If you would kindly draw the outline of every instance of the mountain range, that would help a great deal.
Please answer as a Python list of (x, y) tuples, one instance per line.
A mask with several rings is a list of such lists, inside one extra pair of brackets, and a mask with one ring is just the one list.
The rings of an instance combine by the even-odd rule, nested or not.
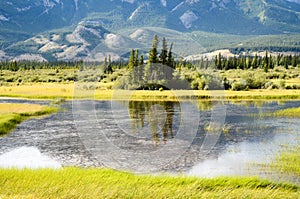
[[(189, 55), (220, 48), (246, 48), (270, 45), (285, 46), (295, 50), (300, 44), (299, 36), (300, 32), (300, 0), (294, 0), (156, 0), (85, 0), (26, 0), (22, 1), (12, 0), (2, 0), (0, 4), (0, 59), (27, 59), (50, 60), (69, 60), (80, 59), (93, 61), (102, 59), (108, 53), (115, 59), (126, 57), (131, 48), (138, 48), (146, 52), (150, 45), (154, 34), (168, 38), (169, 42), (174, 42), (174, 50), (179, 54)], [(269, 41), (268, 45), (265, 40)]]

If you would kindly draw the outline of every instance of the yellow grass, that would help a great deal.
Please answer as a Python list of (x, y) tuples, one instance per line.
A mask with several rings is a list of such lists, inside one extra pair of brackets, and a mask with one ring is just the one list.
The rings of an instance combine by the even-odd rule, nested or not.
[(55, 98), (59, 97), (64, 98), (69, 98), (73, 95), (74, 83), (69, 84), (49, 83), (46, 83), (42, 84), (25, 85), (15, 86), (1, 86), (0, 89), (0, 96), (16, 97), (41, 98)]
[(17, 113), (26, 113), (31, 114), (33, 113), (42, 111), (46, 109), (46, 106), (35, 104), (26, 104), (8, 103), (2, 103), (4, 104), (0, 104), (0, 114)]
[(19, 97), (41, 99), (53, 99), (57, 98), (72, 99), (80, 99), (85, 98), (102, 100), (119, 99), (146, 100), (158, 100), (199, 99), (300, 99), (300, 90), (261, 90), (239, 91), (198, 91), (187, 90), (165, 91), (132, 91), (110, 90), (106, 90), (94, 89), (99, 85), (84, 83), (78, 84), (70, 83), (66, 84), (58, 83), (38, 83), (30, 85), (22, 85), (0, 86), (0, 96), (9, 97)]

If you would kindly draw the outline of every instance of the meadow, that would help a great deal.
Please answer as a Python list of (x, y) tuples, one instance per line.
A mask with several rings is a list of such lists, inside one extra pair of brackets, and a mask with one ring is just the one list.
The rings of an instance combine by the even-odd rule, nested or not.
[[(107, 100), (114, 99), (117, 93), (119, 99), (126, 99), (131, 98), (137, 100), (151, 99), (155, 100), (200, 99), (226, 99), (230, 100), (239, 99), (300, 99), (300, 69), (292, 67), (288, 69), (281, 67), (276, 67), (265, 72), (261, 68), (244, 70), (239, 69), (219, 71), (220, 70), (190, 68), (186, 67), (182, 68), (180, 73), (175, 70), (174, 77), (179, 83), (183, 80), (189, 82), (192, 90), (166, 90), (154, 91), (148, 90), (126, 91), (119, 91), (117, 86), (120, 79), (124, 81), (123, 77), (127, 70), (126, 68), (114, 68), (114, 73), (103, 74), (103, 68), (99, 67), (90, 67), (86, 69), (80, 70), (75, 68), (59, 69), (46, 69), (24, 70), (13, 71), (7, 70), (0, 70), (0, 96), (5, 97), (15, 97), (43, 99), (81, 99), (85, 98), (101, 100)], [(218, 85), (217, 89), (214, 88), (222, 81), (225, 87)]]

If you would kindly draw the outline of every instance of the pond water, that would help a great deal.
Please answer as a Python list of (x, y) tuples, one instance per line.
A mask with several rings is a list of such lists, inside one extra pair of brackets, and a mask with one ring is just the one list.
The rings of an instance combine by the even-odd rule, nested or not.
[[(280, 177), (275, 172), (268, 172), (254, 165), (269, 162), (287, 146), (300, 145), (299, 119), (291, 118), (279, 118), (261, 117), (261, 114), (272, 112), (282, 109), (300, 106), (300, 101), (276, 102), (213, 102), (209, 101), (199, 102), (194, 101), (180, 102), (124, 101), (87, 101), (79, 101), (67, 102), (61, 105), (62, 111), (53, 115), (23, 122), (17, 129), (7, 136), (0, 138), (0, 167), (46, 167), (57, 168), (61, 166), (100, 167), (104, 166), (116, 169), (128, 170), (139, 173), (184, 173), (188, 175), (207, 177), (238, 175), (257, 175), (272, 179), (287, 180), (298, 183), (300, 179)], [(0, 103), (38, 103), (45, 104), (50, 103), (45, 101), (32, 101), (8, 99), (0, 99)]]

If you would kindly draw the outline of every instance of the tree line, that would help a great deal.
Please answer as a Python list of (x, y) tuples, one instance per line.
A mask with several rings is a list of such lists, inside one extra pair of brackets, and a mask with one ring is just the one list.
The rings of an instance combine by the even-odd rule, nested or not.
[(214, 63), (216, 68), (220, 70), (241, 69), (246, 69), (244, 70), (250, 69), (263, 68), (267, 73), (269, 69), (273, 69), (276, 66), (284, 66), (287, 70), (289, 66), (291, 66), (295, 67), (300, 66), (300, 55), (295, 54), (293, 55), (288, 55), (278, 54), (277, 56), (273, 56), (267, 51), (266, 51), (264, 56), (259, 56), (256, 54), (253, 56), (236, 56), (227, 58), (220, 53), (219, 54), (215, 56)]
[(48, 62), (28, 61), (19, 61), (13, 60), (15, 61), (1, 61), (0, 64), (0, 70), (4, 70), (17, 71), (23, 69), (21, 70), (26, 70), (45, 69), (63, 69), (78, 68), (84, 63), (81, 61), (71, 61), (67, 62), (63, 61), (55, 62)]

